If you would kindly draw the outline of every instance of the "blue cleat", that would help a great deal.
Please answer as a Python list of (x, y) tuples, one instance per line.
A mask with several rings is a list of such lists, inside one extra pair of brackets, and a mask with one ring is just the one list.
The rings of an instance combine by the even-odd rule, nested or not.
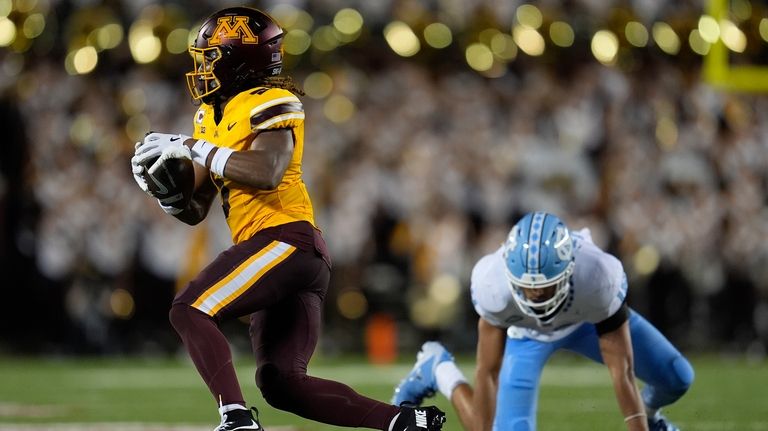
[(414, 366), (407, 376), (403, 379), (395, 389), (392, 400), (392, 404), (399, 406), (404, 402), (420, 405), (424, 398), (430, 397), (434, 395), (437, 389), (437, 384), (435, 372), (438, 364), (447, 361), (454, 361), (453, 357), (444, 347), (440, 342), (431, 341), (423, 344), (421, 349), (417, 356), (417, 360)]
[(657, 411), (656, 414), (648, 419), (648, 423), (649, 431), (680, 431), (680, 429), (669, 421), (660, 411)]

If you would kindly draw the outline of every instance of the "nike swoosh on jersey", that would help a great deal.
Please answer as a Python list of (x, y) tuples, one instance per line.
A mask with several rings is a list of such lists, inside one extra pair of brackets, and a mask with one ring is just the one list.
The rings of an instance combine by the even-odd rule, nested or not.
[(227, 130), (230, 131), (237, 123), (238, 122), (233, 122), (235, 123), (232, 123), (227, 126)]
[(170, 138), (171, 143), (172, 142), (176, 141), (180, 139), (180, 137), (173, 137), (175, 138)]

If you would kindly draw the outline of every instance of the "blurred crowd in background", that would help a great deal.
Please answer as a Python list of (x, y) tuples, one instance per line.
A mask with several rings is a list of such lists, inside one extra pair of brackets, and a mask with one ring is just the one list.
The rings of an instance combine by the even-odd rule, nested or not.
[[(424, 338), (439, 338), (460, 352), (474, 348), (476, 318), (468, 297), (468, 276), (476, 259), (500, 246), (513, 223), (526, 211), (545, 210), (558, 214), (574, 229), (589, 227), (597, 243), (621, 259), (630, 280), (630, 303), (684, 350), (744, 353), (763, 359), (768, 343), (768, 98), (758, 92), (728, 92), (706, 82), (702, 69), (709, 45), (700, 43), (705, 2), (572, 0), (554, 2), (416, 0), (364, 1), (307, 0), (248, 4), (272, 12), (286, 28), (286, 72), (305, 88), (306, 134), (304, 173), (334, 264), (320, 350), (328, 355), (362, 352), (388, 333), (396, 339), (395, 350), (409, 357)], [(181, 346), (166, 319), (173, 293), (231, 241), (221, 212), (215, 206), (205, 224), (190, 228), (170, 217), (136, 187), (128, 167), (135, 143), (148, 130), (191, 134), (194, 111), (182, 76), (192, 65), (185, 48), (201, 19), (230, 2), (0, 0), (0, 118), (4, 132), (0, 155), (0, 271), (3, 311), (0, 315), (0, 351), (75, 354), (175, 353)], [(747, 44), (732, 56), (760, 67), (768, 26), (765, 5), (735, 0), (730, 16)], [(247, 335), (244, 324), (234, 323), (231, 334)]]

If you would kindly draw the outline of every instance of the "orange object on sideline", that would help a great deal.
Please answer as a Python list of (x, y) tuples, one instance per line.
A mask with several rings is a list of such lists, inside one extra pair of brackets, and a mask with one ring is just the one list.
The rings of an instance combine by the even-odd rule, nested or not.
[(394, 362), (397, 357), (397, 326), (394, 319), (391, 315), (384, 313), (376, 313), (366, 322), (365, 340), (368, 358), (371, 363), (380, 364), (388, 364)]

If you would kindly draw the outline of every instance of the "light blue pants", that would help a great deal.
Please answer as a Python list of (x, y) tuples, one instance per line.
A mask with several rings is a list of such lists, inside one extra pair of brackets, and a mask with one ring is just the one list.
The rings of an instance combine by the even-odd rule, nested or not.
[[(540, 378), (544, 365), (552, 354), (560, 348), (576, 352), (602, 364), (597, 333), (593, 324), (583, 324), (579, 329), (562, 339), (552, 342), (542, 342), (526, 338), (522, 339), (507, 338), (502, 367), (500, 371), (494, 431), (534, 431), (536, 427), (536, 413)], [(693, 381), (694, 373), (690, 364), (672, 344), (653, 326), (645, 319), (631, 309), (629, 321), (634, 357), (634, 367), (636, 376), (646, 384), (641, 393), (644, 402), (648, 407), (657, 408), (673, 403), (685, 393)], [(610, 378), (606, 372), (606, 378)]]

